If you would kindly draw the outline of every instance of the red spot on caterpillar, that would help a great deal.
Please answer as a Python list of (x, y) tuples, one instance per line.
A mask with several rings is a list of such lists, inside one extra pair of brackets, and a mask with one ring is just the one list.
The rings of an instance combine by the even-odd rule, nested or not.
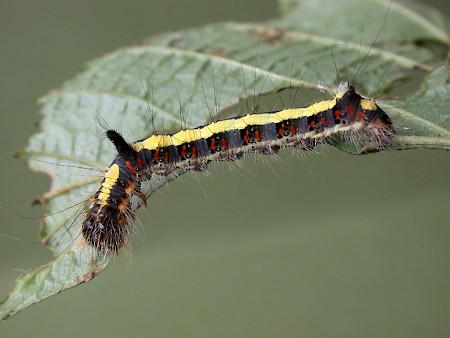
[(261, 139), (261, 136), (259, 130), (256, 130), (254, 134), (255, 134), (255, 138), (258, 143)]
[(327, 122), (325, 118), (323, 116), (321, 119), (321, 122), (323, 126), (327, 126)]
[(197, 150), (195, 146), (192, 148), (192, 157), (195, 157), (193, 158), (197, 157)]
[(211, 142), (210, 149), (214, 151), (215, 151), (216, 147), (215, 139), (213, 138), (212, 137)]
[(248, 136), (248, 130), (246, 130), (244, 135), (243, 139), (245, 143), (248, 143), (248, 139), (249, 141)]
[(180, 152), (181, 157), (186, 158), (186, 145), (183, 145), (182, 147), (181, 154)]
[(125, 163), (128, 169), (134, 174), (136, 174), (137, 171), (136, 170), (131, 164), (129, 161), (126, 161)]
[(284, 130), (284, 123), (282, 123), (281, 126), (282, 127), (278, 129), (278, 134), (281, 136), (283, 136)]
[(293, 123), (292, 125), (291, 123), (290, 128), (291, 134), (294, 135), (296, 134), (296, 129)]
[(335, 118), (335, 119), (340, 120), (340, 110), (339, 109), (334, 112)]
[(137, 159), (138, 165), (140, 168), (144, 168), (144, 164), (141, 158), (138, 157)]
[(169, 153), (166, 149), (164, 156), (165, 154), (164, 158), (166, 164), (167, 163), (169, 162)]
[(223, 149), (227, 149), (228, 147), (228, 145), (226, 140), (223, 136), (221, 140), (222, 147)]
[(349, 104), (347, 108), (347, 112), (352, 118), (354, 115), (354, 108), (352, 104)]
[(357, 113), (359, 114), (357, 115), (358, 119), (363, 119), (365, 115), (363, 112), (359, 112), (361, 113)]
[(316, 123), (314, 120), (312, 121), (311, 121), (310, 125), (311, 127), (315, 127)]
[(158, 161), (159, 157), (159, 149), (156, 149), (154, 153), (153, 159), (156, 163)]

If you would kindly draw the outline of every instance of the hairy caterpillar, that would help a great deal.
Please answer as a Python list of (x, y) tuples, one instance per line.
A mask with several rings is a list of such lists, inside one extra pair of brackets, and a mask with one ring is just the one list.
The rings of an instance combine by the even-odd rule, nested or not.
[[(356, 56), (352, 63), (348, 55), (344, 55), (345, 62), (334, 59), (342, 44), (334, 39), (316, 39), (317, 44), (311, 49), (324, 51), (326, 60), (331, 61), (331, 53), (334, 63), (329, 62), (330, 68), (315, 67), (321, 54), (309, 53), (308, 42), (311, 36), (278, 29), (272, 30), (262, 27), (238, 25), (230, 27), (210, 27), (202, 30), (205, 37), (212, 36), (222, 28), (232, 40), (228, 46), (221, 39), (214, 39), (221, 44), (203, 44), (206, 39), (199, 39), (202, 43), (198, 45), (189, 41), (185, 35), (167, 36), (165, 47), (146, 47), (126, 48), (105, 57), (111, 63), (94, 62), (88, 71), (81, 74), (71, 83), (64, 83), (63, 92), (47, 98), (46, 111), (49, 116), (61, 113), (57, 119), (63, 127), (63, 132), (50, 129), (51, 137), (40, 137), (46, 147), (32, 149), (32, 157), (41, 157), (39, 150), (44, 149), (44, 160), (55, 162), (53, 154), (61, 155), (63, 166), (66, 159), (79, 163), (92, 163), (97, 168), (103, 168), (115, 157), (108, 149), (101, 146), (96, 146), (82, 141), (96, 136), (93, 116), (96, 108), (114, 126), (126, 125), (120, 132), (131, 132), (136, 135), (134, 139), (147, 135), (149, 130), (145, 116), (136, 114), (120, 115), (115, 122), (115, 111), (124, 111), (141, 103), (141, 111), (147, 109), (148, 105), (175, 115), (177, 111), (196, 112), (179, 123), (170, 124), (166, 122), (156, 126), (153, 130), (160, 130), (164, 138), (170, 136), (168, 145), (174, 145), (173, 136), (164, 133), (171, 128), (186, 130), (184, 124), (190, 127), (191, 132), (204, 128), (197, 125), (213, 126), (204, 115), (195, 115), (199, 112), (209, 112), (210, 116), (213, 109), (195, 106), (198, 102), (189, 98), (184, 100), (163, 85), (173, 82), (174, 74), (184, 73), (185, 65), (194, 65), (195, 70), (214, 69), (219, 74), (225, 74), (224, 78), (215, 77), (215, 83), (224, 84), (227, 77), (234, 81), (230, 86), (222, 86), (228, 89), (237, 87), (235, 83), (242, 79), (244, 90), (226, 93), (231, 100), (227, 100), (223, 106), (217, 104), (215, 112), (221, 112), (223, 107), (231, 103), (235, 103), (238, 98), (248, 98), (245, 88), (253, 88), (253, 94), (268, 92), (262, 84), (271, 82), (274, 90), (291, 85), (298, 88), (312, 88), (308, 83), (316, 86), (318, 76), (308, 77), (304, 74), (313, 68), (321, 74), (339, 74), (335, 82), (340, 82), (341, 78), (352, 78), (351, 82), (362, 92), (372, 98), (376, 90), (383, 91), (379, 80), (392, 75), (394, 81), (404, 82), (405, 77), (399, 77), (390, 54), (382, 52), (376, 47), (372, 50), (376, 37), (367, 48), (359, 40), (348, 45), (349, 54)], [(131, 168), (136, 171), (136, 177), (132, 176), (122, 180), (123, 186), (129, 188), (123, 191), (118, 188), (121, 173), (133, 174), (124, 161), (126, 169), (121, 169), (116, 172), (111, 171), (109, 177), (104, 176), (104, 183), (98, 193), (91, 197), (95, 189), (75, 189), (83, 184), (81, 180), (58, 180), (69, 170), (58, 170), (53, 176), (58, 182), (52, 186), (51, 192), (43, 200), (51, 217), (45, 217), (42, 235), (43, 242), (56, 249), (57, 259), (49, 265), (48, 269), (65, 268), (76, 273), (77, 279), (63, 285), (58, 280), (53, 284), (54, 288), (42, 297), (88, 280), (101, 271), (100, 264), (89, 255), (91, 251), (107, 255), (117, 253), (130, 230), (136, 210), (128, 204), (132, 198), (146, 200), (139, 190), (139, 184), (155, 176), (167, 174), (175, 168), (203, 170), (209, 160), (237, 159), (244, 153), (250, 152), (273, 153), (281, 146), (293, 146), (282, 138), (254, 151), (241, 144), (242, 153), (221, 152), (224, 157), (214, 154), (207, 154), (199, 161), (190, 164), (185, 160), (177, 160), (177, 156), (171, 157), (172, 151), (161, 151), (161, 142), (157, 147), (163, 161), (155, 164), (146, 164), (142, 160), (142, 169), (138, 161), (129, 161)], [(392, 140), (393, 128), (376, 129), (383, 132), (377, 135), (370, 132), (366, 132), (350, 123), (351, 129), (337, 131), (327, 125), (324, 131), (334, 131), (324, 135), (303, 133), (297, 148), (310, 149), (316, 144), (333, 141), (342, 137), (348, 140), (347, 144), (356, 144), (366, 151), (383, 149), (384, 139), (388, 145)], [(91, 201), (89, 213), (82, 212), (63, 218), (59, 211), (86, 198), (88, 195)], [(84, 237), (89, 244), (82, 248), (94, 248), (81, 253), (76, 251), (79, 247), (75, 246), (72, 231), (75, 226), (85, 232)], [(195, 79), (204, 78), (200, 72), (186, 72), (180, 78), (188, 78), (184, 83), (180, 80), (179, 87), (191, 91), (192, 85), (200, 83)], [(395, 122), (397, 134), (395, 145), (404, 134), (403, 125), (410, 126), (399, 122), (399, 114), (382, 104)], [(405, 68), (428, 71), (422, 62), (412, 62), (399, 56), (398, 60)], [(214, 88), (213, 94), (222, 94), (222, 90), (212, 84), (213, 80), (205, 84), (206, 90), (200, 92), (201, 99), (213, 96), (209, 89)], [(131, 158), (136, 151), (132, 145), (123, 140), (131, 137), (122, 137), (111, 132), (110, 137), (126, 149), (132, 147)], [(155, 92), (156, 102), (141, 94), (142, 90), (138, 78)], [(339, 71), (337, 65), (343, 65), (362, 65), (355, 72), (355, 77), (348, 76), (348, 71)], [(59, 204), (53, 197), (59, 195), (70, 195), (69, 202)], [(251, 46), (253, 54), (257, 55), (257, 61), (247, 58), (245, 46)], [(196, 137), (184, 136), (179, 138), (186, 143), (200, 141)], [(378, 55), (377, 62), (364, 58), (358, 59), (359, 52), (367, 56)], [(236, 36), (242, 37), (243, 46), (238, 47), (233, 43)], [(108, 215), (118, 226), (108, 228)], [(275, 53), (271, 50), (287, 51), (288, 57)], [(182, 51), (183, 45), (195, 49), (188, 52)], [(119, 64), (120, 56), (126, 54), (125, 63)], [(233, 59), (244, 64), (233, 68)], [(312, 117), (320, 111), (311, 114), (312, 123), (322, 122)], [(169, 115), (159, 114), (157, 119), (163, 119)], [(230, 132), (233, 128), (225, 127), (222, 132)], [(221, 144), (223, 137), (217, 134), (217, 140)], [(363, 18), (363, 15), (352, 14), (354, 18)], [(318, 19), (314, 14), (314, 22), (326, 22)], [(156, 150), (147, 145), (147, 150), (151, 152)], [(229, 120), (239, 120), (249, 123), (239, 117)], [(183, 150), (176, 149), (180, 158)], [(263, 111), (279, 110), (269, 107)], [(68, 148), (75, 151), (69, 153), (64, 152)], [(296, 23), (302, 23), (306, 20), (295, 20)], [(374, 121), (370, 121), (371, 126), (376, 128)], [(120, 149), (116, 160), (122, 156)], [(409, 55), (421, 55), (407, 51)], [(312, 60), (308, 58), (308, 54), (314, 55)], [(263, 78), (260, 82), (256, 81), (259, 76)], [(303, 103), (294, 107), (307, 106)], [(291, 45), (299, 45), (297, 50)], [(50, 126), (46, 121), (42, 126)], [(54, 214), (51, 210), (57, 210), (58, 214)], [(355, 27), (349, 24), (342, 27)], [(254, 38), (258, 42), (250, 43)], [(165, 78), (166, 73), (173, 74)], [(258, 52), (253, 52), (258, 45)], [(82, 263), (80, 257), (86, 258)], [(83, 99), (85, 94), (89, 100)], [(336, 17), (346, 17), (344, 14)], [(303, 81), (304, 86), (297, 81)], [(267, 125), (270, 120), (264, 120)], [(169, 158), (166, 164), (166, 154)], [(307, 125), (308, 129), (314, 126)], [(216, 212), (213, 217), (219, 216)], [(85, 102), (89, 101), (90, 107)], [(70, 109), (76, 107), (82, 109)]]
[(82, 223), (82, 234), (87, 243), (103, 254), (115, 254), (124, 244), (135, 216), (131, 208), (131, 198), (136, 194), (146, 205), (146, 196), (140, 192), (140, 183), (150, 179), (153, 174), (167, 176), (177, 169), (202, 171), (206, 169), (208, 163), (215, 161), (233, 161), (241, 158), (243, 154), (250, 153), (272, 154), (282, 147), (294, 147), (305, 150), (311, 149), (318, 143), (332, 143), (334, 138), (343, 137), (358, 143), (367, 150), (381, 150), (392, 143), (394, 132), (389, 116), (371, 100), (362, 97), (356, 93), (353, 87), (349, 86), (345, 91), (341, 91), (332, 99), (319, 102), (308, 107), (256, 114), (219, 121), (193, 129), (187, 129), (171, 135), (153, 135), (143, 140), (128, 144), (119, 133), (109, 129), (106, 134), (117, 150), (118, 154), (104, 175), (101, 186), (91, 200), (92, 204)]

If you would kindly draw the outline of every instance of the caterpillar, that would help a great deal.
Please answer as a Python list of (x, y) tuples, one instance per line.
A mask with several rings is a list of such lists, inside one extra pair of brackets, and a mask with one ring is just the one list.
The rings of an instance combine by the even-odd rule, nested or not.
[[(352, 87), (343, 88), (332, 98), (305, 108), (275, 110), (271, 107), (262, 109), (263, 113), (210, 121), (212, 111), (223, 117), (224, 109), (236, 103), (238, 98), (250, 100), (246, 88), (253, 88), (253, 97), (268, 94), (265, 84), (272, 84), (271, 93), (285, 87), (315, 89), (321, 75), (336, 78), (329, 83), (339, 83), (342, 78), (350, 79), (359, 91), (372, 97), (409, 78), (403, 70), (426, 72), (433, 69), (420, 48), (400, 48), (418, 42), (425, 47), (431, 25), (425, 19), (426, 34), (399, 20), (407, 10), (401, 10), (393, 16), (399, 25), (388, 26), (388, 45), (376, 32), (369, 46), (362, 38), (355, 41), (349, 37), (358, 37), (351, 30), (365, 28), (366, 13), (370, 13), (367, 22), (385, 25), (386, 14), (380, 16), (372, 7), (363, 6), (363, 12), (351, 5), (352, 22), (336, 25), (336, 18), (348, 18), (349, 6), (343, 4), (336, 7), (340, 11), (332, 16), (325, 10), (336, 6), (324, 6), (311, 12), (307, 6), (298, 11), (288, 10), (289, 18), (273, 29), (266, 24), (240, 24), (216, 25), (177, 34), (168, 34), (141, 46), (124, 48), (92, 62), (86, 70), (41, 100), (45, 119), (42, 124), (44, 132), (34, 137), (27, 151), (30, 155), (60, 166), (68, 163), (87, 164), (102, 171), (101, 184), (93, 177), (79, 179), (79, 172), (61, 169), (47, 170), (33, 163), (32, 168), (51, 173), (52, 189), (41, 199), (47, 213), (41, 227), (42, 242), (49, 245), (57, 257), (50, 263), (26, 273), (19, 279), (9, 299), (18, 301), (20, 308), (93, 278), (104, 269), (109, 260), (98, 260), (94, 253), (111, 257), (122, 251), (136, 218), (134, 201), (147, 202), (146, 183), (160, 175), (171, 177), (180, 170), (205, 171), (209, 162), (237, 160), (247, 153), (275, 154), (279, 148), (288, 147), (310, 150), (319, 144), (331, 144), (342, 139), (348, 141), (337, 145), (356, 145), (363, 152), (382, 150), (391, 145), (396, 134), (389, 117), (373, 101), (358, 95)], [(95, 134), (94, 114), (102, 116), (113, 126), (126, 125), (123, 129), (140, 135), (133, 139), (144, 137), (150, 128), (164, 132), (132, 143), (113, 129), (105, 133), (116, 149), (116, 157), (100, 143), (95, 146), (86, 141)], [(399, 137), (394, 139), (397, 146), (404, 133), (402, 121), (395, 109), (385, 108), (394, 120)], [(75, 214), (60, 212), (81, 204), (88, 195), (88, 204)], [(148, 126), (147, 111), (156, 112), (156, 125)], [(215, 71), (204, 84), (201, 80), (208, 67)], [(169, 89), (174, 82), (180, 89), (175, 93)], [(209, 109), (209, 97), (214, 97), (214, 109)], [(172, 128), (183, 131), (172, 134), (164, 133)], [(353, 76), (349, 76), (348, 66), (356, 68)], [(404, 38), (405, 32), (419, 32), (410, 37)], [(181, 90), (189, 92), (187, 101), (181, 94)], [(376, 3), (387, 14), (384, 2)], [(151, 99), (146, 91), (146, 84), (152, 90)], [(196, 111), (185, 119), (182, 113)], [(200, 209), (197, 214), (209, 222), (211, 218), (203, 217)], [(214, 216), (220, 217), (220, 211), (214, 210)], [(360, 18), (364, 20), (361, 26), (356, 21)], [(306, 217), (312, 212), (305, 208)], [(93, 180), (97, 186), (91, 190)], [(180, 127), (183, 123), (191, 129)], [(420, 108), (427, 112), (427, 105)]]
[(336, 139), (343, 138), (363, 147), (363, 151), (381, 150), (392, 144), (392, 140), (395, 132), (389, 117), (374, 101), (360, 96), (352, 86), (347, 86), (336, 94), (334, 98), (316, 103), (307, 107), (253, 114), (222, 120), (192, 129), (186, 129), (173, 134), (154, 134), (147, 138), (130, 144), (116, 131), (111, 129), (106, 132), (106, 136), (114, 145), (118, 154), (104, 174), (100, 187), (91, 199), (91, 207), (86, 213), (82, 222), (82, 236), (88, 244), (101, 254), (117, 254), (126, 241), (135, 215), (131, 207), (131, 198), (136, 195), (146, 205), (147, 197), (141, 191), (141, 183), (156, 175), (168, 176), (178, 169), (204, 171), (210, 162), (219, 161), (234, 161), (249, 153), (273, 154), (283, 147), (293, 147), (303, 150), (310, 150), (320, 143), (333, 143)]

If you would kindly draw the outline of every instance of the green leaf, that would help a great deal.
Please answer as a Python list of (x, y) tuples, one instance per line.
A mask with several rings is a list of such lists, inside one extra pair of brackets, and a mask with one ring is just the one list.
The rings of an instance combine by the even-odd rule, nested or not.
[(395, 142), (398, 149), (404, 149), (415, 148), (450, 149), (450, 94), (449, 71), (448, 66), (444, 66), (429, 75), (426, 80), (417, 92), (410, 96), (405, 101), (381, 102), (380, 104), (385, 111), (389, 111), (391, 116), (395, 122), (397, 132), (397, 136)]
[[(402, 149), (418, 147), (450, 149), (448, 64), (436, 69), (448, 59), (449, 39), (445, 32), (443, 19), (435, 10), (424, 7), (417, 12), (400, 4), (380, 1), (302, 1), (284, 0), (280, 3), (284, 16), (266, 23), (220, 23), (149, 38), (140, 45), (123, 48), (91, 62), (75, 78), (64, 83), (62, 87), (39, 100), (42, 116), (41, 131), (31, 138), (25, 153), (33, 170), (47, 173), (52, 179), (51, 189), (41, 199), (48, 216), (43, 218), (41, 229), (42, 242), (54, 252), (55, 258), (51, 263), (30, 270), (18, 277), (9, 295), (0, 305), (0, 318), (8, 318), (30, 305), (93, 278), (107, 266), (109, 258), (100, 256), (88, 247), (78, 232), (85, 200), (96, 191), (103, 171), (116, 155), (110, 143), (99, 139), (98, 126), (117, 128), (130, 141), (143, 138), (153, 131), (166, 132), (203, 125), (211, 121), (255, 109), (264, 110), (281, 109), (288, 106), (302, 106), (329, 96), (318, 91), (318, 83), (334, 86), (344, 79), (350, 81), (362, 95), (383, 95), (390, 100), (377, 100), (392, 118), (397, 132), (395, 147)], [(415, 79), (422, 82), (418, 91), (395, 101), (391, 99), (399, 95), (398, 88)], [(153, 177), (146, 188), (147, 195), (181, 174), (177, 172), (169, 177)], [(340, 149), (352, 151), (348, 143), (337, 144)]]

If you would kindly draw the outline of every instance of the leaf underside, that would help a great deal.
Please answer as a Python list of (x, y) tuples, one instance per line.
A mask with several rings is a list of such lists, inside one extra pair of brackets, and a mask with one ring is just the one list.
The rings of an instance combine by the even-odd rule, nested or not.
[[(43, 218), (40, 235), (44, 244), (55, 253), (55, 259), (48, 264), (31, 269), (18, 277), (9, 295), (0, 305), (0, 318), (6, 319), (30, 305), (93, 278), (107, 266), (109, 257), (100, 257), (86, 246), (79, 234), (79, 220), (84, 204), (79, 201), (96, 191), (102, 170), (112, 161), (116, 152), (109, 143), (98, 141), (98, 123), (104, 128), (123, 126), (124, 136), (131, 141), (146, 137), (151, 132), (166, 132), (203, 125), (215, 120), (246, 113), (250, 110), (269, 111), (306, 105), (329, 96), (333, 89), (325, 94), (318, 90), (318, 83), (330, 87), (344, 80), (351, 82), (363, 96), (376, 97), (378, 103), (392, 118), (397, 133), (393, 148), (402, 149), (422, 147), (437, 149), (450, 149), (450, 95), (448, 57), (449, 38), (441, 15), (429, 7), (421, 7), (419, 12), (414, 12), (415, 7), (380, 1), (361, 1), (312, 0), (306, 1), (280, 0), (282, 16), (267, 23), (221, 23), (152, 37), (135, 46), (126, 47), (88, 63), (84, 70), (39, 101), (42, 116), (41, 131), (32, 137), (24, 154), (33, 160), (29, 162), (31, 169), (49, 174), (52, 179), (52, 189), (41, 198), (49, 217)], [(154, 177), (147, 187), (147, 195), (182, 173), (178, 172), (169, 177)], [(99, 173), (90, 177), (82, 167), (98, 169)], [(335, 146), (351, 152), (351, 144), (341, 143)], [(78, 167), (60, 171), (60, 165), (71, 165), (78, 163)], [(352, 24), (345, 23), (342, 19), (351, 17)]]

